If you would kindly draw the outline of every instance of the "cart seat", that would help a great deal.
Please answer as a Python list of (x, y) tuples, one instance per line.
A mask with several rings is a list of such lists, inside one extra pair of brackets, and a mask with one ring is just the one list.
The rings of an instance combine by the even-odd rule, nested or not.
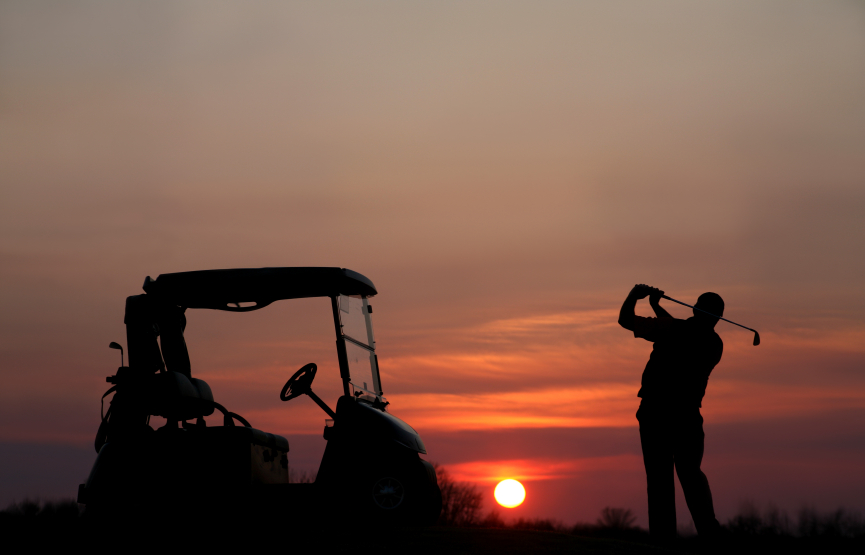
[(190, 420), (211, 415), (214, 411), (214, 399), (209, 385), (202, 380), (188, 377), (178, 372), (167, 371), (155, 374), (151, 378), (151, 382), (146, 394), (150, 414), (164, 417), (170, 420)]

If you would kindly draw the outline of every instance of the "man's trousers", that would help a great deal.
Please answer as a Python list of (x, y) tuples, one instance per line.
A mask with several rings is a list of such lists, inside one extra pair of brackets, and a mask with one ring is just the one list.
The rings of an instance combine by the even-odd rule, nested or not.
[(651, 535), (660, 538), (673, 538), (676, 534), (675, 490), (673, 472), (674, 466), (697, 531), (702, 537), (716, 534), (720, 527), (714, 513), (712, 497), (707, 478), (700, 468), (704, 449), (703, 420), (698, 408), (671, 408), (667, 406), (653, 406), (644, 400), (636, 414), (639, 422), (642, 449), (646, 473), (649, 510), (649, 525)]

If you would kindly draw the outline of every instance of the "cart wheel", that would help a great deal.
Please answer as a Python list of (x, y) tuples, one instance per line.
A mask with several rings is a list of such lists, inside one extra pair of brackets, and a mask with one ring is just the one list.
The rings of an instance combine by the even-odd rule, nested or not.
[(385, 477), (380, 479), (374, 484), (372, 494), (373, 500), (378, 507), (385, 510), (393, 510), (398, 508), (403, 502), (405, 498), (405, 488), (399, 479), (392, 477)]

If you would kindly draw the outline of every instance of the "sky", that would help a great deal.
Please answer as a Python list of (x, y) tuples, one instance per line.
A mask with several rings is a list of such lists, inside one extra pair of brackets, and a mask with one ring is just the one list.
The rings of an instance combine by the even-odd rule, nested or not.
[[(99, 421), (99, 399), (120, 360), (108, 342), (125, 342), (124, 298), (140, 293), (145, 276), (198, 269), (281, 266), (338, 266), (358, 271), (373, 280), (380, 294), (372, 299), (383, 388), (392, 412), (420, 431), (430, 460), (445, 465), (456, 479), (478, 483), (490, 511), (497, 480), (516, 477), (526, 485), (526, 502), (501, 515), (592, 522), (604, 506), (631, 508), (647, 526), (645, 485), (636, 420), (640, 375), (652, 347), (615, 324), (619, 307), (634, 283), (649, 283), (690, 304), (705, 290), (723, 295), (728, 318), (759, 330), (764, 343), (755, 349), (750, 332), (720, 322), (725, 355), (711, 376), (703, 407), (706, 435), (704, 465), (722, 522), (747, 501), (795, 512), (801, 508), (865, 510), (865, 167), (865, 4), (859, 1), (622, 1), (605, 2), (46, 2), (0, 2), (0, 428), (0, 506), (25, 497), (73, 497), (96, 456), (91, 444)], [(189, 311), (187, 333), (194, 375), (209, 382), (217, 400), (261, 428), (289, 438), (291, 467), (314, 472), (324, 447), (323, 412), (307, 398), (281, 404), (276, 395), (293, 371), (312, 360), (321, 368), (313, 388), (333, 407), (340, 390), (328, 299), (285, 301), (246, 315)], [(679, 522), (691, 522), (679, 492)], [(687, 318), (689, 309), (672, 304), (671, 314)]]

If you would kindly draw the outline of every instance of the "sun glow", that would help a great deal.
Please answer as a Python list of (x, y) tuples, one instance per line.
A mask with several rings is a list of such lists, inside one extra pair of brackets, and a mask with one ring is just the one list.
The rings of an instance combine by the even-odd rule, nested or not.
[(496, 486), (494, 493), (495, 498), (498, 503), (504, 507), (511, 508), (518, 506), (525, 500), (525, 489), (521, 483), (512, 479), (505, 479)]

